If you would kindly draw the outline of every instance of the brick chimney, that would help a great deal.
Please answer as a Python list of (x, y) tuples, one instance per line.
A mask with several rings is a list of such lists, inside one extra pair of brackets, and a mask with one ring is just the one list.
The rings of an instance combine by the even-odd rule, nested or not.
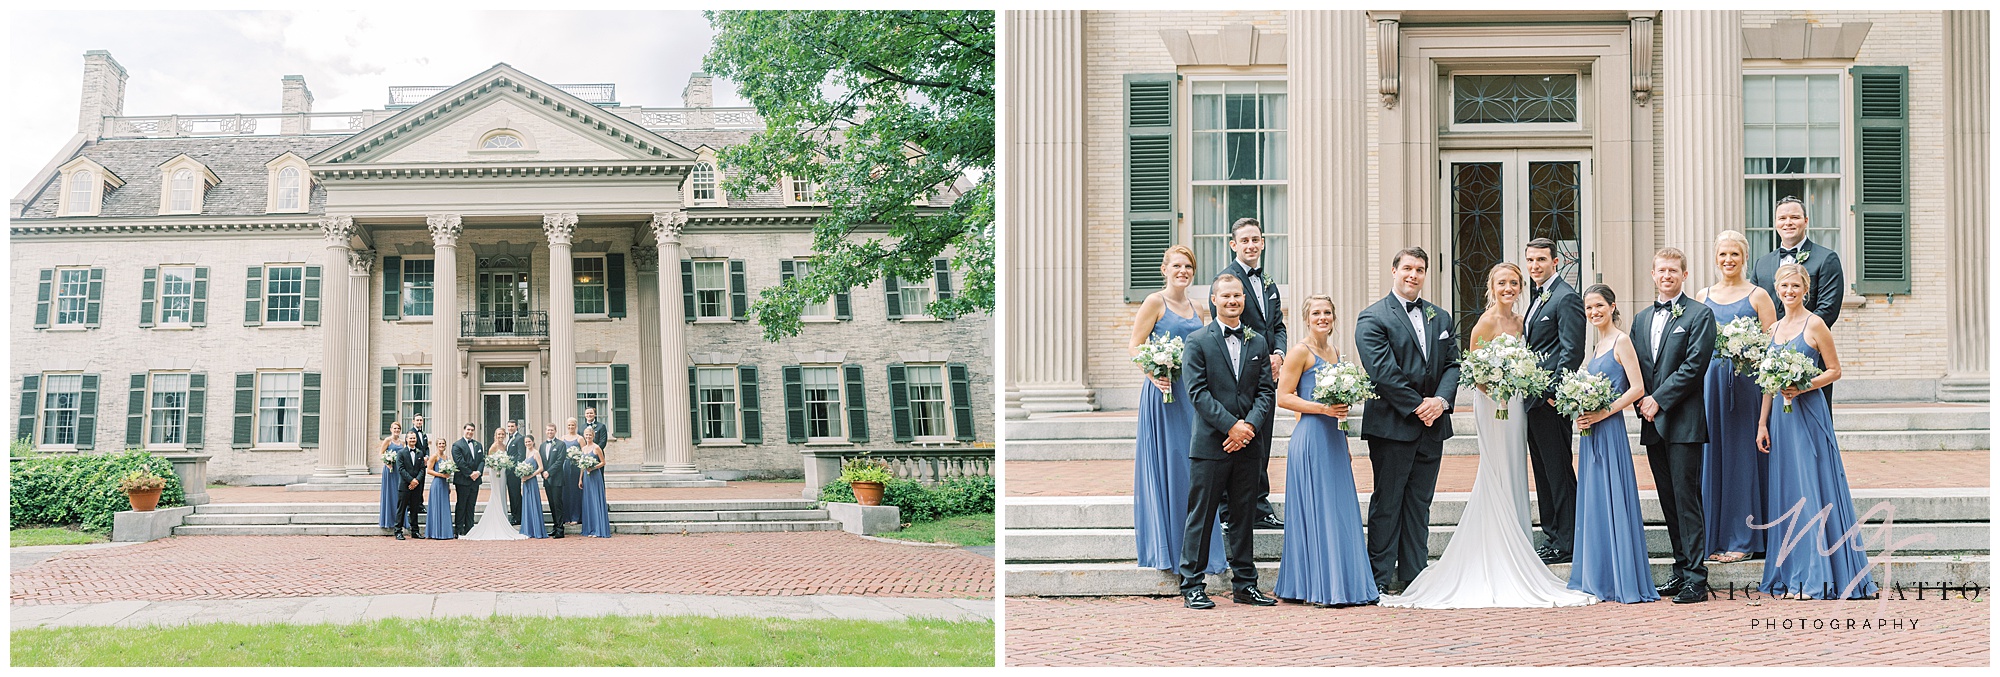
[(691, 75), (687, 84), (683, 91), (684, 107), (691, 108), (708, 108), (713, 106), (711, 75), (704, 72), (696, 72)]
[[(284, 75), (281, 81), (281, 112), (286, 114), (311, 113), (313, 97), (302, 75)], [(304, 134), (308, 126), (303, 119), (285, 118), (281, 125), (281, 133), (287, 135)]]
[(103, 117), (122, 115), (127, 71), (105, 50), (89, 50), (84, 55), (85, 63), (78, 132), (91, 139), (100, 138), (103, 127)]

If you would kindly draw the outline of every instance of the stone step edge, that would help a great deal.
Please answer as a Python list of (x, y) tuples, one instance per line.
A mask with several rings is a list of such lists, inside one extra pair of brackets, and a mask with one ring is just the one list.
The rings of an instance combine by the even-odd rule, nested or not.
[[(695, 522), (614, 522), (613, 527), (646, 527), (674, 528), (695, 526), (712, 527), (705, 529), (691, 529), (690, 532), (717, 531), (728, 531), (717, 527), (785, 525), (810, 526), (831, 530), (841, 528), (841, 523), (834, 520), (788, 520), (782, 521), (723, 522), (719, 521)], [(311, 529), (331, 530), (352, 529), (370, 529), (380, 533), (360, 534), (390, 536), (393, 531), (370, 525), (328, 524), (246, 524), (242, 525), (185, 525), (175, 528), (175, 535), (203, 535), (199, 533), (187, 534), (179, 533), (185, 529), (244, 529), (249, 528), (294, 530)], [(319, 534), (296, 534), (301, 535), (323, 535)]]

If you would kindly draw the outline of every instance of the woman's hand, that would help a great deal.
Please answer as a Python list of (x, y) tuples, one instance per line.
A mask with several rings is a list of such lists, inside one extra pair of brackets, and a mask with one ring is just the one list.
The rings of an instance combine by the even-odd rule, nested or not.
[(1342, 404), (1325, 404), (1323, 413), (1328, 416), (1336, 418), (1348, 418), (1350, 411), (1350, 405)]
[(1162, 393), (1171, 394), (1173, 390), (1173, 382), (1169, 379), (1161, 377), (1152, 377), (1152, 382)]
[(1758, 429), (1757, 440), (1757, 445), (1760, 452), (1768, 454), (1770, 450), (1770, 437), (1767, 425), (1760, 425)]
[(1796, 399), (1803, 393), (1808, 391), (1806, 390), (1801, 390), (1795, 387), (1787, 387), (1781, 390), (1781, 391), (1787, 399)]

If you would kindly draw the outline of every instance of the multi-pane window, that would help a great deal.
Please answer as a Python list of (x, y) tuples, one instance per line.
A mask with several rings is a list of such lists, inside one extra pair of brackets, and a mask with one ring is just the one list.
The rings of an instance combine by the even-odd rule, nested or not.
[(433, 315), (435, 261), (431, 259), (411, 259), (407, 258), (402, 261), (401, 291), (402, 317), (424, 317)]
[(1204, 270), (1222, 270), (1233, 256), (1228, 247), (1231, 225), (1242, 217), (1259, 219), (1266, 245), (1261, 259), (1267, 280), (1282, 283), (1288, 280), (1284, 245), (1288, 228), (1286, 196), (1287, 184), (1286, 84), (1282, 81), (1198, 80), (1192, 83), (1193, 209), (1193, 238), (1199, 266)]
[(42, 445), (76, 445), (79, 410), (81, 402), (83, 376), (79, 374), (53, 374), (45, 377), (42, 410)]
[(599, 425), (610, 425), (609, 418), (610, 371), (608, 366), (581, 366), (576, 368), (576, 386), (577, 400), (575, 412), (580, 434), (586, 423), (584, 412), (587, 408), (595, 408), (599, 415)]
[(266, 268), (266, 323), (302, 322), (303, 288), (304, 267), (300, 266), (271, 266)]
[(300, 440), (303, 373), (298, 372), (263, 372), (258, 375), (258, 429), (257, 444), (297, 444)]
[(277, 189), (276, 208), (280, 210), (295, 210), (301, 208), (302, 198), (302, 173), (297, 167), (285, 167), (279, 171), (277, 178)]
[(915, 437), (945, 437), (950, 435), (947, 422), (948, 407), (943, 365), (910, 365), (906, 367), (907, 389)]
[(196, 191), (194, 173), (187, 169), (181, 169), (174, 172), (171, 181), (171, 201), (170, 210), (174, 212), (194, 212), (194, 203)]
[(726, 319), (730, 317), (728, 301), (728, 286), (729, 278), (726, 261), (714, 260), (693, 262), (695, 292), (698, 318), (717, 318)]
[(708, 439), (724, 439), (736, 437), (737, 412), (736, 401), (737, 388), (735, 367), (703, 368), (696, 369), (696, 387), (699, 398), (699, 408), (701, 423), (701, 437)]
[(1744, 79), (1744, 139), (1746, 199), (1746, 236), (1750, 241), (1752, 258), (1777, 247), (1780, 241), (1774, 229), (1773, 212), (1778, 199), (1790, 195), (1804, 200), (1808, 224), (1807, 237), (1824, 246), (1838, 248), (1845, 201), (1841, 195), (1843, 102), (1841, 76), (1836, 73), (1811, 73), (1803, 74), (1745, 74)]
[(149, 423), (149, 443), (156, 445), (175, 445), (186, 444), (185, 431), (189, 390), (189, 375), (185, 373), (156, 373), (151, 376), (150, 404), (147, 411)]
[(402, 369), (401, 373), (400, 396), (401, 402), (400, 411), (402, 420), (408, 421), (417, 416), (431, 417), (431, 371), (425, 370)]
[(56, 317), (54, 325), (82, 325), (86, 322), (89, 292), (89, 269), (85, 268), (57, 269)]
[(194, 267), (161, 267), (159, 273), (160, 324), (186, 324), (192, 321)]
[(933, 288), (934, 278), (929, 277), (914, 279), (902, 279), (899, 284), (899, 306), (905, 318), (921, 318), (929, 316), (928, 308), (934, 299)]
[(1455, 125), (1505, 124), (1512, 125), (1535, 124), (1573, 124), (1578, 122), (1578, 76), (1574, 74), (1510, 74), (1484, 75), (1453, 75), (1453, 121)]
[(606, 286), (606, 258), (602, 256), (573, 257), (573, 284), (575, 307), (575, 313), (581, 315), (601, 315), (607, 313)]
[(839, 438), (842, 433), (841, 422), (841, 396), (842, 384), (839, 366), (807, 366), (802, 368), (802, 381), (804, 393), (808, 437), (814, 439), (828, 439)]
[(805, 204), (814, 203), (817, 199), (817, 185), (809, 179), (793, 178), (790, 182), (790, 188), (791, 198), (794, 203)]
[(93, 212), (95, 207), (93, 201), (95, 185), (94, 173), (88, 170), (79, 170), (70, 174), (68, 205), (68, 214), (87, 214)]
[(696, 164), (690, 179), (693, 200), (697, 202), (711, 202), (716, 200), (716, 193), (717, 177), (713, 165), (706, 162)]
[[(833, 319), (832, 305), (829, 298), (815, 303), (809, 303), (804, 306), (800, 314), (801, 319)], [(803, 260), (793, 262), (793, 269), (796, 277), (803, 278), (810, 275), (814, 269), (811, 263)]]
[(482, 149), (495, 150), (517, 150), (525, 148), (520, 137), (510, 134), (496, 134), (486, 139), (482, 145)]

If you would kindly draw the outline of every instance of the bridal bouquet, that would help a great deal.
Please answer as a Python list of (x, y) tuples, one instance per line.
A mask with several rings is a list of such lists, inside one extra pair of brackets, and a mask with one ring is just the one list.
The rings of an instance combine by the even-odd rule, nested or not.
[(1766, 395), (1778, 395), (1783, 403), (1783, 413), (1793, 413), (1792, 399), (1781, 396), (1786, 387), (1808, 388), (1812, 379), (1824, 371), (1804, 354), (1789, 346), (1773, 346), (1759, 364), (1755, 377), (1756, 384)]
[(489, 450), (486, 456), (485, 467), (492, 468), (496, 474), (501, 471), (513, 468), (514, 463), (503, 449), (496, 448)]
[[(1315, 371), (1315, 383), (1311, 396), (1315, 401), (1325, 404), (1354, 406), (1376, 397), (1371, 380), (1363, 368), (1356, 363), (1343, 361), (1339, 363), (1323, 365)], [(1349, 419), (1343, 418), (1338, 426), (1341, 431), (1350, 431)]]
[(1716, 339), (1716, 355), (1732, 362), (1737, 373), (1747, 376), (1754, 374), (1771, 345), (1771, 336), (1761, 329), (1758, 319), (1753, 316), (1743, 316), (1725, 324), (1719, 324)]
[(448, 476), (454, 475), (457, 469), (455, 463), (448, 457), (440, 460), (436, 465), (435, 470), (439, 473)]
[[(1587, 371), (1568, 371), (1557, 386), (1555, 392), (1555, 410), (1573, 420), (1584, 414), (1603, 410), (1609, 407), (1618, 397), (1608, 376)], [(1585, 428), (1579, 431), (1580, 436), (1589, 436), (1592, 432), (1591, 428)]]
[[(1183, 339), (1162, 334), (1154, 337), (1140, 347), (1139, 354), (1133, 357), (1132, 361), (1139, 365), (1143, 371), (1153, 378), (1164, 378), (1177, 381), (1181, 370), (1184, 347)], [(1172, 403), (1174, 400), (1171, 392), (1164, 392), (1163, 403)]]
[(1508, 420), (1507, 402), (1514, 397), (1537, 395), (1546, 390), (1551, 380), (1551, 374), (1539, 366), (1539, 358), (1518, 335), (1501, 334), (1468, 354), (1460, 360), (1462, 372), (1476, 386), (1483, 387), (1496, 404), (1496, 419)]

